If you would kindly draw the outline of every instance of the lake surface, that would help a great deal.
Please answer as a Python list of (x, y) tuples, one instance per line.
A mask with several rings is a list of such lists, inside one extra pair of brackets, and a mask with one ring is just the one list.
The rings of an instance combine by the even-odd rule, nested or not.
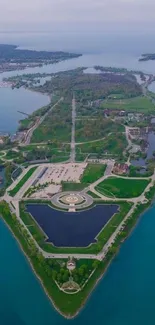
[(29, 91), (23, 88), (17, 89), (12, 90), (11, 88), (0, 88), (0, 132), (15, 133), (19, 124), (18, 123), (19, 120), (25, 118), (25, 116), (17, 112), (19, 111), (17, 110), (25, 112), (28, 114), (39, 108), (48, 104), (49, 102), (49, 97), (35, 92)]
[(97, 241), (95, 239), (101, 230), (115, 213), (118, 211), (118, 205), (98, 205), (88, 210), (83, 211), (79, 212), (65, 212), (56, 210), (51, 207), (47, 205), (39, 204), (28, 204), (26, 207), (28, 211), (33, 217), (46, 234), (48, 238), (48, 242), (52, 243), (58, 247), (86, 247), (90, 244)]
[(32, 271), (27, 261), (19, 248), (17, 243), (1, 219), (0, 222), (0, 258), (1, 262), (0, 273), (0, 324), (3, 325), (65, 325), (69, 323), (73, 325), (81, 325), (98, 323), (102, 320), (105, 325), (143, 325), (155, 323), (155, 312), (154, 308), (155, 296), (155, 260), (154, 256), (155, 242), (155, 206), (154, 206), (144, 214), (131, 236), (123, 245), (119, 253), (114, 260), (103, 279), (102, 279), (82, 311), (77, 318), (69, 321), (60, 316), (53, 308)]

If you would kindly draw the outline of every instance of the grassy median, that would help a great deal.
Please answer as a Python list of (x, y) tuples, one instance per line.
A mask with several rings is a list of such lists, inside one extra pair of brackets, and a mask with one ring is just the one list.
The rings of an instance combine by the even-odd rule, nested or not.
[(32, 175), (37, 168), (37, 166), (33, 167), (30, 169), (29, 170), (19, 182), (13, 189), (9, 191), (9, 194), (13, 197), (16, 195), (21, 188)]

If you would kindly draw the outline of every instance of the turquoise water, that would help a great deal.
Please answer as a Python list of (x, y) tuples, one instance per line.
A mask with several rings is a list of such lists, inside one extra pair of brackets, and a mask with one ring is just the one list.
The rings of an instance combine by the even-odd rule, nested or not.
[(122, 246), (120, 252), (114, 260), (104, 277), (94, 291), (85, 307), (77, 318), (69, 321), (60, 316), (51, 306), (38, 281), (32, 272), (28, 263), (11, 234), (2, 221), (0, 221), (0, 323), (2, 325), (65, 325), (69, 323), (76, 325), (94, 324), (96, 322), (101, 322), (105, 325), (135, 325), (139, 324), (143, 325), (155, 323), (155, 253), (155, 206), (154, 206), (144, 214), (130, 237)]

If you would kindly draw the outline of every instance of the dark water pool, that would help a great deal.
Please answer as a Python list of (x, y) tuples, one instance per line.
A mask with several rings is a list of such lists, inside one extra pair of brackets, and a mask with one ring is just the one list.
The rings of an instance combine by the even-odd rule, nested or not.
[(28, 212), (32, 215), (48, 237), (48, 242), (52, 243), (58, 247), (86, 247), (90, 244), (96, 241), (95, 238), (97, 235), (114, 214), (118, 211), (119, 207), (118, 205), (98, 205), (88, 210), (83, 211), (79, 212), (69, 212), (59, 211), (54, 209), (47, 205), (39, 204), (28, 204), (26, 207)]

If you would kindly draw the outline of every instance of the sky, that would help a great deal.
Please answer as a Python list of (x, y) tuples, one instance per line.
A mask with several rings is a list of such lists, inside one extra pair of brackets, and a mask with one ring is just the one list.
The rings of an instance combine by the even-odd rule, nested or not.
[(115, 28), (119, 29), (124, 28), (128, 30), (134, 31), (135, 29), (144, 30), (144, 29), (153, 30), (155, 26), (155, 0), (0, 0), (0, 31), (9, 31), (13, 30), (20, 31), (39, 31), (62, 30), (88, 31), (109, 29), (114, 30)]

